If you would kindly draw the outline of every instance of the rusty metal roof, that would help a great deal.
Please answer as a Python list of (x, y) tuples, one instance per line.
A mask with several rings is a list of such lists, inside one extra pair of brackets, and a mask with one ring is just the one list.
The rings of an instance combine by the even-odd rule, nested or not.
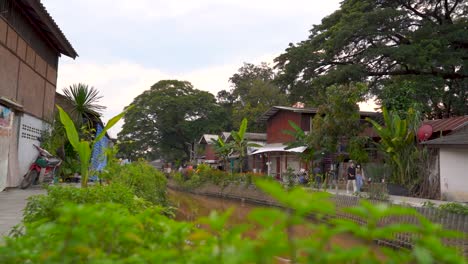
[(40, 0), (16, 0), (16, 2), (22, 9), (31, 20), (31, 22), (55, 48), (62, 54), (75, 59), (78, 55), (77, 53), (65, 36), (61, 30)]
[[(283, 110), (298, 113), (303, 113), (316, 114), (318, 110), (318, 108), (298, 108), (294, 107), (278, 106), (273, 106), (267, 111), (263, 114), (256, 120), (259, 122), (265, 122), (274, 115), (281, 110)], [(376, 112), (360, 111), (361, 118), (362, 117), (372, 117), (381, 115), (382, 114)]]
[(466, 116), (453, 117), (444, 119), (428, 120), (423, 121), (423, 124), (427, 124), (432, 126), (433, 130), (433, 133), (451, 131), (455, 130), (460, 127), (464, 125), (468, 120), (468, 115), (464, 115)]
[(271, 117), (281, 110), (289, 111), (293, 112), (302, 113), (310, 113), (314, 114), (317, 113), (318, 108), (298, 108), (294, 107), (278, 106), (273, 106), (267, 111), (258, 118), (257, 121), (261, 122), (265, 122)]
[(468, 147), (468, 122), (463, 123), (461, 127), (457, 129), (448, 135), (432, 140), (426, 141), (421, 143), (433, 147), (441, 146), (462, 147)]

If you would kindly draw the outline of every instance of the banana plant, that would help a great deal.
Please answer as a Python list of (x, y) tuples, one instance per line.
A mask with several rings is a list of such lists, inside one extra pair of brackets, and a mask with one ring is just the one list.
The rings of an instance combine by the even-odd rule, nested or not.
[(299, 157), (308, 164), (313, 161), (318, 160), (322, 158), (322, 153), (326, 152), (326, 150), (322, 148), (315, 146), (312, 142), (308, 134), (299, 126), (295, 122), (288, 120), (289, 125), (294, 129), (292, 130), (287, 130), (281, 131), (285, 134), (292, 136), (294, 140), (288, 143), (286, 149), (291, 149), (299, 147), (306, 147), (306, 151), (299, 153)]
[(240, 171), (242, 174), (246, 155), (247, 157), (247, 151), (248, 147), (261, 147), (261, 145), (254, 143), (248, 142), (246, 138), (245, 137), (247, 129), (248, 120), (245, 117), (242, 121), (238, 131), (232, 131), (231, 134), (232, 139), (233, 137), (232, 148), (233, 152), (236, 152), (239, 156), (239, 161)]
[(223, 163), (225, 169), (226, 167), (227, 169), (227, 162), (230, 155), (232, 154), (233, 150), (231, 144), (227, 143), (220, 137), (217, 138), (219, 139), (212, 139), (212, 141), (214, 148), (215, 153), (216, 153)]
[(81, 183), (82, 187), (87, 187), (87, 184), (89, 176), (90, 161), (92, 152), (94, 145), (102, 139), (105, 135), (108, 130), (115, 125), (132, 106), (127, 108), (123, 112), (112, 118), (109, 121), (100, 133), (92, 140), (85, 140), (79, 138), (79, 134), (72, 119), (70, 117), (61, 107), (57, 105), (59, 113), (60, 121), (63, 125), (65, 129), (67, 137), (70, 143), (74, 149), (78, 154), (80, 159)]
[(384, 126), (373, 120), (367, 117), (366, 120), (371, 123), (380, 138), (380, 142), (377, 144), (381, 151), (386, 154), (391, 164), (395, 164), (393, 173), (396, 183), (405, 185), (411, 181), (413, 158), (417, 150), (415, 142), (415, 135), (419, 120), (417, 112), (411, 108), (408, 110), (406, 119), (402, 119), (396, 112), (390, 112), (383, 106), (382, 111)]

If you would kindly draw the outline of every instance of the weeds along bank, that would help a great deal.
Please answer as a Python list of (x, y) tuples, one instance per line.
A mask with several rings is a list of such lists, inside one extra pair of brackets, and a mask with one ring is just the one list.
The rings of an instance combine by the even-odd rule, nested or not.
[[(277, 208), (257, 208), (248, 215), (252, 225), (227, 225), (231, 210), (224, 212), (215, 212), (194, 222), (175, 221), (166, 207), (164, 196), (150, 202), (141, 196), (150, 194), (152, 188), (147, 188), (134, 178), (142, 177), (145, 181), (152, 181), (151, 186), (163, 186), (165, 180), (163, 175), (143, 163), (122, 166), (121, 173), (109, 178), (109, 185), (84, 188), (62, 187), (50, 187), (48, 194), (31, 198), (25, 210), (24, 227), (16, 229), (12, 237), (6, 238), (5, 244), (0, 246), (0, 263), (278, 263), (278, 257), (289, 259), (293, 263), (463, 263), (464, 259), (454, 250), (443, 245), (440, 238), (450, 234), (422, 217), (414, 211), (403, 208), (371, 205), (365, 202), (346, 210), (350, 214), (368, 219), (367, 223), (360, 225), (345, 219), (333, 219), (332, 225), (311, 224), (306, 217), (312, 213), (319, 218), (334, 214), (337, 209), (327, 193), (311, 193), (301, 189), (285, 189), (277, 183), (268, 181), (256, 181), (256, 186), (288, 210), (281, 210)], [(394, 231), (415, 234), (414, 249), (397, 251), (383, 248), (384, 258), (377, 256), (370, 245), (376, 238), (389, 238)], [(351, 234), (363, 241), (362, 245), (343, 248), (330, 243), (331, 237), (341, 233)], [(382, 218), (403, 215), (415, 217), (421, 222), (417, 224), (378, 226), (378, 221)], [(306, 226), (315, 236), (298, 238), (292, 235), (291, 230), (297, 225)], [(164, 193), (153, 189), (155, 195)], [(255, 230), (255, 237), (247, 236)]]

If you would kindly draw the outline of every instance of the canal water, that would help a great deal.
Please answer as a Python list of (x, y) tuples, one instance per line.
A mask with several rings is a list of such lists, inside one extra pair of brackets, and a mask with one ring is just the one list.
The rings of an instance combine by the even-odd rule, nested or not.
[[(230, 219), (230, 224), (235, 224), (248, 223), (248, 216), (249, 212), (256, 208), (263, 207), (260, 205), (244, 202), (237, 200), (218, 198), (192, 194), (178, 191), (170, 190), (169, 193), (169, 198), (173, 205), (178, 208), (176, 214), (176, 219), (179, 220), (192, 222), (203, 216), (208, 216), (212, 210), (223, 212), (231, 208), (234, 209)], [(361, 245), (363, 242), (353, 236), (344, 234), (342, 235), (337, 235), (330, 240), (332, 244), (346, 248), (352, 246)], [(294, 227), (294, 234), (298, 236), (314, 236), (309, 230), (300, 226)], [(379, 256), (382, 256), (377, 245), (371, 246)], [(256, 234), (247, 234), (253, 236)]]

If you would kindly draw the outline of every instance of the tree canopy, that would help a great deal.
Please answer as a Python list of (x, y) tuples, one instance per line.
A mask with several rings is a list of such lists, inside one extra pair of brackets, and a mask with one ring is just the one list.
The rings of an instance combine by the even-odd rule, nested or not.
[(224, 110), (217, 104), (214, 96), (208, 92), (195, 89), (188, 81), (168, 80), (162, 80), (153, 85), (150, 89), (137, 96), (132, 103), (135, 107), (126, 113), (124, 117), (125, 122), (118, 136), (121, 142), (121, 152), (127, 156), (133, 158), (143, 157), (151, 159), (161, 157), (171, 160), (180, 159), (187, 159), (190, 155), (190, 144), (199, 139), (202, 134), (221, 131), (226, 122)]
[[(377, 96), (378, 101), (385, 105), (407, 109), (407, 104), (400, 105), (393, 100), (392, 95), (394, 90), (401, 96), (408, 96), (411, 101), (421, 102), (427, 115), (431, 117), (443, 117), (468, 114), (467, 100), (468, 96), (468, 2), (459, 0), (344, 0), (338, 10), (323, 19), (322, 23), (313, 27), (308, 39), (296, 44), (290, 44), (285, 53), (276, 58), (277, 66), (280, 71), (278, 79), (282, 88), (290, 94), (292, 100), (300, 100), (308, 102), (315, 102), (321, 99), (326, 87), (336, 84), (344, 84), (355, 81), (367, 82), (369, 86), (369, 94)], [(411, 91), (406, 95), (398, 88), (403, 86)]]
[(244, 117), (248, 117), (251, 122), (250, 131), (264, 132), (264, 124), (255, 123), (255, 120), (272, 106), (277, 105), (283, 105), (287, 103), (287, 96), (283, 93), (275, 82), (275, 74), (272, 68), (265, 63), (257, 65), (245, 63), (229, 80), (233, 88), (229, 91), (223, 90), (218, 93), (218, 102), (232, 113), (232, 117), (233, 127), (239, 127)]

